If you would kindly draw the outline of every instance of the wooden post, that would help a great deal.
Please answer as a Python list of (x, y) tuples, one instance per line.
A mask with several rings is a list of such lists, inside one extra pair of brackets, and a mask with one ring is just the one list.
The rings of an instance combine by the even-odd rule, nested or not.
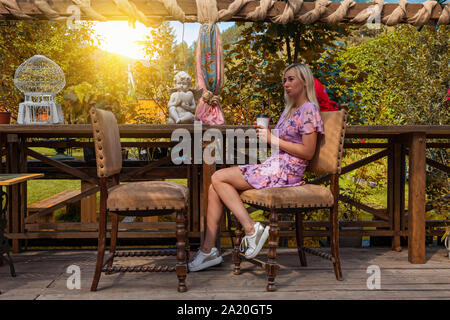
[(405, 176), (404, 171), (405, 161), (405, 157), (402, 151), (402, 145), (399, 139), (389, 139), (390, 143), (392, 146), (391, 154), (388, 160), (388, 210), (392, 228), (394, 231), (394, 236), (392, 239), (392, 250), (399, 252), (402, 250), (400, 239), (401, 225), (401, 219), (404, 209), (404, 194)]
[(191, 174), (192, 179), (191, 183), (189, 187), (190, 189), (190, 193), (192, 201), (191, 209), (192, 211), (192, 218), (191, 222), (190, 231), (198, 232), (199, 230), (200, 207), (200, 192), (199, 173), (199, 169), (198, 165), (192, 164), (190, 166), (192, 167)]
[[(20, 185), (14, 185), (8, 188), (9, 197), (8, 206), (8, 210), (9, 232), (16, 233), (20, 231)], [(17, 134), (7, 134), (8, 152), (8, 173), (19, 173), (19, 163), (20, 159), (19, 148), (19, 138)], [(20, 244), (19, 239), (12, 239), (12, 253), (20, 253)]]
[(409, 152), (409, 191), (408, 214), (408, 228), (409, 232), (408, 245), (408, 260), (414, 264), (421, 264), (425, 263), (425, 209), (426, 167), (426, 133), (412, 133), (411, 138)]
[[(97, 222), (97, 194), (93, 194), (93, 195), (86, 197), (81, 200), (81, 222)], [(83, 180), (81, 182), (81, 192), (83, 192), (91, 188), (97, 186)]]

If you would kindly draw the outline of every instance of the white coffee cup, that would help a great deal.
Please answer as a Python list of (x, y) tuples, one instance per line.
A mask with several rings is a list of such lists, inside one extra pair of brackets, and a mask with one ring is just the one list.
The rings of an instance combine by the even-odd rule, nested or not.
[(261, 125), (265, 128), (269, 128), (270, 119), (269, 116), (265, 115), (257, 115), (256, 117), (256, 121), (257, 125)]

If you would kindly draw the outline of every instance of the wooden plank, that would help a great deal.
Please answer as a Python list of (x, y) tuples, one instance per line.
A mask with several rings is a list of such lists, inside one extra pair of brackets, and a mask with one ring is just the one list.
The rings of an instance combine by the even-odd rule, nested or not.
[[(97, 192), (81, 199), (81, 222), (96, 222), (97, 220)], [(91, 189), (96, 187), (96, 185), (94, 185), (88, 182), (82, 180), (81, 183), (81, 192), (84, 192)]]
[[(13, 240), (26, 239), (93, 239), (98, 239), (98, 231), (85, 231), (81, 232), (77, 231), (73, 232), (69, 231), (61, 231), (59, 232), (38, 232), (16, 233), (6, 233), (6, 237)], [(176, 238), (175, 231), (171, 232), (170, 231), (164, 232), (158, 231), (118, 231), (118, 238), (127, 239), (132, 239), (153, 238), (157, 239), (166, 238)], [(107, 231), (107, 237), (110, 238), (110, 231)]]
[(425, 141), (426, 137), (425, 133), (412, 133), (409, 151), (409, 186), (408, 219), (408, 228), (409, 232), (408, 243), (408, 260), (412, 263), (417, 264), (421, 264), (425, 263), (425, 201), (426, 173), (426, 162), (425, 157), (426, 148)]
[(77, 195), (81, 194), (81, 190), (64, 190), (64, 191), (34, 203), (29, 205), (27, 210), (31, 213), (33, 213), (39, 211), (43, 209), (47, 209), (53, 206), (57, 203), (64, 202), (68, 200)]
[(426, 158), (426, 164), (447, 173), (448, 174), (450, 174), (450, 167), (436, 161), (428, 158)]
[[(389, 150), (387, 149), (376, 153), (363, 159), (357, 161), (351, 164), (346, 166), (341, 169), (341, 175), (346, 174), (361, 167), (370, 163), (378, 160), (384, 157), (389, 155)], [(325, 182), (331, 179), (331, 174), (326, 174), (307, 183), (316, 184), (320, 184)]]
[[(59, 231), (65, 231), (72, 230), (83, 231), (96, 230), (98, 227), (98, 223), (65, 222), (44, 223), (39, 222), (35, 223), (26, 223), (26, 231), (38, 231), (41, 229), (53, 229)], [(175, 230), (175, 222), (119, 222), (119, 228), (123, 230), (137, 230), (164, 229)], [(384, 228), (389, 227), (389, 223), (384, 221), (343, 221), (339, 223), (341, 227), (371, 227)], [(304, 224), (306, 229), (313, 228), (327, 228), (330, 224), (326, 221), (305, 221)], [(294, 221), (279, 221), (279, 228), (294, 227)], [(432, 221), (434, 226), (438, 226), (439, 225), (444, 226), (450, 223), (446, 221)], [(109, 230), (111, 226), (109, 222), (108, 226)]]
[[(402, 197), (404, 200), (404, 185), (405, 158), (402, 152), (402, 147), (400, 144), (396, 143), (393, 148), (393, 170), (394, 170), (392, 183), (394, 188), (393, 193), (393, 229), (396, 233), (400, 233), (401, 223), (401, 217), (403, 213), (404, 209), (402, 205)], [(392, 243), (394, 251), (401, 251), (402, 249), (399, 236), (395, 236)]]
[(24, 173), (20, 174), (0, 174), (0, 186), (9, 186), (27, 181), (27, 180), (39, 178), (44, 176), (44, 174), (33, 174)]
[(28, 148), (27, 151), (28, 155), (42, 161), (47, 163), (63, 171), (81, 179), (84, 180), (91, 182), (91, 183), (96, 185), (97, 183), (97, 179), (81, 171), (71, 167), (65, 164), (60, 161), (57, 161), (49, 158), (35, 151)]
[(190, 232), (191, 231), (199, 231), (200, 208), (200, 192), (199, 173), (199, 169), (198, 165), (193, 165), (192, 168), (192, 189), (190, 189), (192, 194), (192, 224)]
[(49, 213), (54, 211), (67, 205), (78, 201), (85, 197), (93, 194), (98, 192), (99, 188), (100, 187), (95, 187), (75, 195), (69, 199), (67, 199), (64, 201), (55, 203), (55, 204), (50, 207), (40, 210), (36, 213), (32, 215), (27, 217), (25, 220), (26, 223), (35, 222), (38, 218), (46, 215)]
[[(25, 219), (27, 207), (27, 182), (24, 182), (20, 184), (20, 191), (19, 189), (20, 197), (20, 217), (19, 222), (20, 228), (20, 232), (24, 232)], [(21, 136), (20, 143), (20, 162), (19, 167), (20, 165), (19, 171), (22, 172), (27, 172), (27, 160), (25, 144), (24, 143), (26, 139), (22, 137)]]
[[(51, 141), (53, 142), (45, 141), (31, 141), (26, 143), (26, 148), (35, 147), (41, 147), (54, 148), (58, 147), (65, 148), (69, 147), (78, 148), (93, 148), (95, 147), (93, 142), (67, 141), (69, 142), (61, 141)], [(160, 141), (139, 141), (137, 142), (121, 142), (121, 147), (152, 147), (169, 148), (175, 146), (179, 142), (174, 142), (166, 141), (168, 142)]]
[(344, 143), (344, 148), (349, 149), (362, 149), (360, 148), (369, 149), (384, 149), (389, 147), (389, 143), (352, 143), (346, 142), (348, 143)]
[(339, 200), (345, 202), (354, 206), (359, 209), (363, 210), (370, 213), (378, 218), (382, 219), (386, 221), (389, 221), (389, 217), (387, 213), (386, 209), (376, 209), (361, 203), (352, 199), (351, 197), (343, 195), (339, 195)]
[(134, 176), (141, 175), (160, 166), (171, 162), (171, 156), (167, 156), (165, 157), (157, 160), (143, 167), (139, 168), (136, 169), (128, 173), (122, 175), (121, 178), (122, 181), (126, 181), (134, 177)]
[[(144, 217), (142, 218), (143, 222), (148, 223), (148, 222), (152, 223), (157, 223), (158, 221), (158, 216), (155, 216), (151, 217)], [(158, 227), (156, 225), (152, 225), (144, 229), (151, 230), (158, 230)]]
[[(15, 184), (8, 188), (8, 212), (9, 230), (14, 233), (20, 231), (19, 217), (20, 211), (19, 213), (20, 190), (17, 184)], [(8, 173), (19, 173), (19, 136), (15, 134), (7, 134), (8, 156), (9, 160), (8, 165)], [(20, 245), (19, 240), (13, 238), (12, 245), (12, 252), (17, 254), (20, 250)]]
[[(365, 137), (386, 138), (401, 134), (408, 134), (412, 132), (425, 132), (428, 138), (446, 138), (450, 137), (450, 125), (404, 125), (400, 126), (392, 125), (348, 125), (346, 128), (346, 138), (361, 138)], [(37, 125), (0, 125), (0, 133), (11, 134), (21, 134), (27, 137), (41, 137), (45, 138), (54, 137), (65, 137), (92, 138), (92, 129), (91, 125), (85, 124)], [(183, 128), (193, 133), (194, 129), (194, 125), (186, 125), (166, 124), (162, 125), (152, 124), (141, 124), (137, 125), (131, 124), (120, 124), (119, 127), (121, 138), (170, 138), (175, 129)], [(250, 125), (235, 126), (231, 125), (217, 126), (202, 125), (202, 129), (216, 128), (225, 133), (227, 129), (233, 129), (240, 128), (244, 130), (254, 128)]]
[[(64, 222), (42, 223), (38, 222), (36, 223), (30, 223), (26, 224), (26, 230), (29, 231), (54, 230), (57, 231), (96, 231), (98, 227), (98, 223), (94, 222), (90, 223), (72, 222)], [(123, 231), (136, 230), (176, 230), (176, 222), (119, 222), (119, 229)], [(106, 228), (111, 229), (111, 223), (108, 223)]]

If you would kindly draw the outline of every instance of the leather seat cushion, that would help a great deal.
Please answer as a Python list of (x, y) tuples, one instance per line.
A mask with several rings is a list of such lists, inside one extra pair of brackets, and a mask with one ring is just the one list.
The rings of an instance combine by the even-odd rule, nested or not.
[(307, 208), (328, 207), (332, 207), (334, 202), (332, 193), (330, 189), (319, 185), (306, 184), (302, 186), (274, 188), (254, 189), (243, 191), (240, 196), (244, 203), (257, 205), (270, 208)]
[(109, 189), (108, 192), (107, 209), (112, 212), (117, 211), (147, 210), (168, 209), (179, 210), (187, 207), (189, 192), (187, 187), (173, 182), (163, 181), (146, 181), (142, 182), (135, 182), (117, 185)]

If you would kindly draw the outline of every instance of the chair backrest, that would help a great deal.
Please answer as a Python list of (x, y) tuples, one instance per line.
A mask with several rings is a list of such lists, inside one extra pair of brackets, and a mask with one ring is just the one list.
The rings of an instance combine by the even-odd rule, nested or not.
[(90, 110), (91, 120), (93, 131), (93, 135), (95, 147), (97, 170), (98, 177), (108, 177), (121, 172), (122, 165), (122, 159), (119, 128), (116, 119), (112, 112), (98, 109), (93, 106)]
[(336, 111), (320, 112), (324, 127), (324, 134), (319, 134), (316, 145), (316, 149), (314, 157), (310, 162), (307, 169), (309, 171), (320, 173), (339, 174), (341, 171), (341, 164), (347, 116), (346, 110), (342, 109), (343, 110)]

